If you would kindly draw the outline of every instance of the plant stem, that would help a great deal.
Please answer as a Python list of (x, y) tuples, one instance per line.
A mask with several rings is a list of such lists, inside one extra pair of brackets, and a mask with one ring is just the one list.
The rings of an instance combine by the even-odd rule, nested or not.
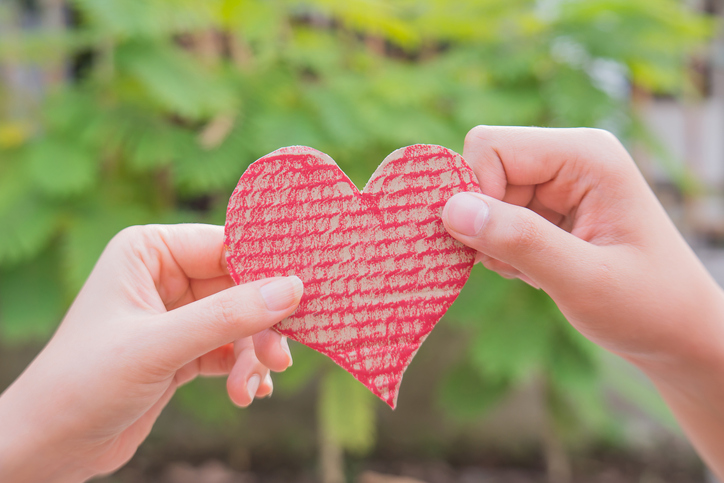
[[(319, 447), (318, 451), (319, 457), (319, 463), (320, 479), (321, 483), (345, 483), (344, 470), (344, 451), (340, 443), (333, 433), (323, 413), (325, 406), (322, 401), (325, 396), (324, 390), (325, 384), (319, 384), (317, 392), (317, 428)], [(330, 374), (325, 371), (323, 378)]]
[(326, 431), (323, 424), (319, 424), (319, 464), (322, 483), (345, 483), (343, 467), (344, 469), (344, 454), (342, 448)]
[(547, 480), (550, 483), (570, 483), (572, 480), (572, 470), (570, 460), (556, 423), (556, 404), (554, 391), (546, 377), (542, 377), (541, 397), (544, 414), (541, 440), (545, 461)]

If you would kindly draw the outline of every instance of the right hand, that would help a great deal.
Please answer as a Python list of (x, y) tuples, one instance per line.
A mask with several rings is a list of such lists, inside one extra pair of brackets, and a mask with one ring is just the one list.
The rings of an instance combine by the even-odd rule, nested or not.
[(548, 292), (570, 322), (587, 338), (641, 366), (670, 363), (724, 354), (724, 298), (720, 290), (676, 229), (625, 149), (610, 132), (591, 129), (555, 129), (477, 126), (466, 136), (464, 156), (478, 177), (483, 195), (468, 192), (449, 199), (442, 217), (451, 235), (479, 252), (478, 261), (507, 278), (517, 277)]
[(479, 262), (506, 277), (517, 277), (546, 291), (571, 323), (586, 337), (635, 364), (650, 376), (697, 449), (720, 479), (724, 479), (724, 369), (724, 295), (678, 232), (622, 145), (608, 132), (589, 129), (551, 129), (478, 126), (466, 138), (464, 156), (477, 175), (483, 194), (463, 193), (451, 197), (443, 212), (443, 222), (452, 236), (479, 251)]

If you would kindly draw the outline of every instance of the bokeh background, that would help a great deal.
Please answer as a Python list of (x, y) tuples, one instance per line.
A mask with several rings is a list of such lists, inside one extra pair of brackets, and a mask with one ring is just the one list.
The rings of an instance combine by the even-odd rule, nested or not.
[[(248, 163), (281, 146), (303, 143), (329, 153), (360, 187), (387, 153), (413, 143), (441, 144), (461, 153), (465, 133), (476, 124), (603, 127), (623, 139), (669, 212), (716, 276), (724, 275), (724, 204), (724, 50), (718, 36), (720, 1), (621, 0), (0, 0), (0, 390), (8, 385), (48, 340), (109, 238), (130, 224), (196, 222), (223, 224), (227, 199)], [(713, 482), (648, 382), (630, 366), (603, 353), (572, 330), (545, 294), (516, 281), (508, 281), (477, 267), (460, 298), (425, 343), (406, 375), (395, 413), (332, 363), (293, 343), (294, 367), (276, 377), (274, 396), (241, 411), (228, 401), (222, 380), (197, 380), (180, 390), (131, 464), (104, 482), (263, 482), (304, 481), (380, 483), (445, 482)]]

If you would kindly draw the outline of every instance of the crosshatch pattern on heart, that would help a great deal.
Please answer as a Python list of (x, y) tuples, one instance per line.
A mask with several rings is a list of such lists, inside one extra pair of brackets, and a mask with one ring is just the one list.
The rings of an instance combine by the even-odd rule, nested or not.
[(458, 295), (469, 275), (474, 262), (475, 252), (456, 241), (445, 230), (440, 216), (446, 201), (457, 192), (480, 191), (475, 175), (461, 156), (441, 146), (415, 145), (392, 152), (379, 167), (361, 193), (330, 157), (309, 147), (295, 146), (280, 149), (254, 162), (242, 176), (229, 202), (225, 232), (228, 251), (227, 261), (232, 278), (238, 284), (269, 277), (296, 275), (304, 282), (304, 297), (295, 313), (274, 327), (277, 331), (328, 356), (394, 409), (403, 374), (424, 340)]

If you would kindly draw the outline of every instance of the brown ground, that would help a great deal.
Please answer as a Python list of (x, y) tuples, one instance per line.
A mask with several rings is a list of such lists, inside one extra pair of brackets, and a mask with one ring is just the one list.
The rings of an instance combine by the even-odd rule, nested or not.
[[(545, 472), (538, 468), (514, 468), (477, 466), (473, 465), (454, 467), (444, 462), (434, 461), (378, 461), (352, 462), (349, 469), (349, 482), (361, 483), (547, 483)], [(177, 461), (157, 467), (134, 461), (115, 475), (97, 480), (100, 483), (282, 483), (288, 482), (311, 483), (319, 481), (312, 468), (253, 470), (241, 471), (232, 469), (229, 465), (218, 460), (211, 459), (196, 465)], [(653, 460), (645, 461), (619, 455), (584, 459), (576, 462), (572, 483), (701, 483), (708, 481), (701, 466), (695, 462), (687, 462), (675, 457), (668, 458), (663, 454)]]

